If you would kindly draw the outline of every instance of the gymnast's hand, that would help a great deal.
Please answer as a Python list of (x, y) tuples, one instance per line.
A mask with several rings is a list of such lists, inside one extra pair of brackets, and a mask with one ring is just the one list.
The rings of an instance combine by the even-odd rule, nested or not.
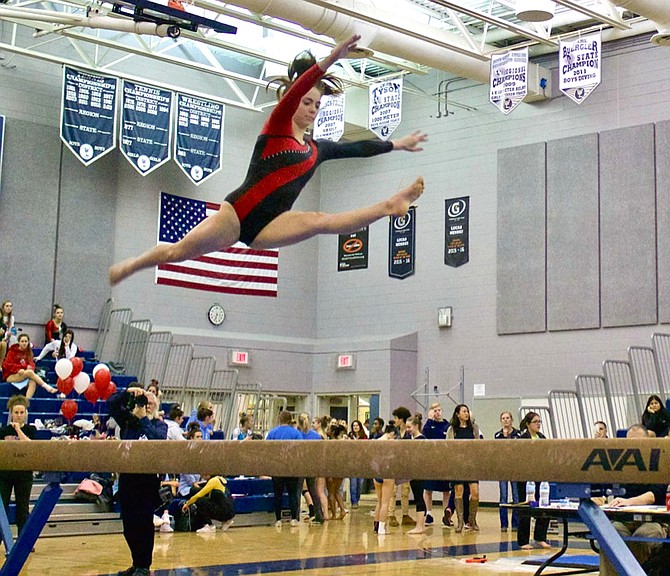
[(319, 61), (318, 65), (321, 70), (325, 71), (338, 60), (347, 56), (348, 53), (356, 49), (358, 40), (360, 40), (361, 36), (356, 34), (335, 46), (329, 55), (324, 59)]
[(418, 152), (423, 151), (423, 148), (418, 145), (428, 140), (428, 135), (418, 130), (410, 134), (409, 134), (397, 140), (392, 141), (394, 150), (402, 150), (412, 152)]

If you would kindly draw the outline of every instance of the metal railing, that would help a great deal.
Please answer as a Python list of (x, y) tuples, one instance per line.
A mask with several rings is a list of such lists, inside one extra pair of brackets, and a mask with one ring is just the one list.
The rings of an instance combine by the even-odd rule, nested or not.
[(651, 347), (637, 346), (630, 346), (628, 349), (628, 356), (633, 378), (638, 396), (638, 406), (642, 406), (646, 405), (646, 400), (648, 396), (655, 394), (664, 397), (661, 385), (659, 381), (654, 355), (654, 351)]
[(670, 334), (654, 333), (652, 336), (652, 346), (654, 353), (658, 378), (662, 393), (664, 398), (666, 393), (670, 393)]
[(584, 421), (584, 437), (588, 437), (592, 436), (590, 428), (596, 421), (602, 421), (606, 424), (611, 437), (615, 436), (617, 427), (612, 404), (611, 396), (608, 392), (606, 380), (603, 375), (578, 375), (576, 378), (576, 389), (580, 404), (580, 408)]
[(630, 365), (628, 361), (615, 360), (605, 360), (603, 363), (603, 371), (612, 405), (616, 429), (626, 429), (631, 425), (639, 421), (642, 412), (639, 403), (639, 396), (636, 389)]
[(586, 432), (586, 427), (577, 392), (570, 390), (551, 390), (549, 393), (549, 403), (551, 424), (556, 438), (565, 439), (587, 437)]

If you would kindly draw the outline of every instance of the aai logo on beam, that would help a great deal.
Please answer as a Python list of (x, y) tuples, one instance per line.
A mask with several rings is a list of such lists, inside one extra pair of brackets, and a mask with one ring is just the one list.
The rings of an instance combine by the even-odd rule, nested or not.
[(622, 471), (628, 467), (634, 468), (641, 472), (658, 472), (661, 450), (659, 449), (650, 449), (648, 454), (643, 454), (642, 450), (635, 448), (624, 449), (618, 448), (611, 449), (594, 449), (589, 455), (581, 468), (582, 471), (588, 471), (593, 467), (599, 468), (606, 472), (616, 471), (617, 472)]

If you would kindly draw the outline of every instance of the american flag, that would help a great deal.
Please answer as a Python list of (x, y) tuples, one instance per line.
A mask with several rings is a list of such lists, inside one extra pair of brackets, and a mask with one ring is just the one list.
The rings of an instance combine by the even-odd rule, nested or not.
[[(174, 264), (166, 264), (156, 267), (156, 283), (160, 284), (214, 292), (259, 296), (277, 297), (278, 257), (278, 250), (252, 250), (239, 243), (228, 249), (211, 253), (194, 259)], [(160, 212), (158, 232), (158, 244), (175, 243), (185, 236), (191, 229), (208, 216), (218, 211), (220, 205), (213, 203), (162, 193), (160, 199)]]

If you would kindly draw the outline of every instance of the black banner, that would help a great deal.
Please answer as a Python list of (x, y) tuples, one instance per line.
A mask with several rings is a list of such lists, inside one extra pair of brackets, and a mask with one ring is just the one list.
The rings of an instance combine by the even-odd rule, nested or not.
[(117, 79), (83, 72), (64, 66), (63, 97), (61, 115), (61, 138), (70, 150), (87, 166), (114, 148), (116, 141), (116, 101)]
[(172, 92), (153, 87), (123, 80), (122, 93), (121, 152), (142, 175), (146, 175), (170, 159), (170, 152)]
[(339, 235), (338, 262), (338, 271), (358, 269), (366, 269), (368, 266), (368, 227), (351, 234), (347, 234)]
[(446, 215), (445, 226), (445, 248), (444, 261), (447, 266), (457, 267), (469, 262), (469, 197), (460, 197), (462, 198), (449, 199), (445, 200)]
[(177, 97), (177, 126), (175, 142), (175, 159), (179, 166), (195, 185), (199, 185), (221, 169), (222, 139), (224, 112), (223, 104), (186, 95), (179, 93)]
[(391, 217), (389, 221), (389, 252), (388, 273), (390, 277), (402, 279), (414, 274), (415, 254), (415, 207), (411, 206), (407, 214), (401, 217)]

